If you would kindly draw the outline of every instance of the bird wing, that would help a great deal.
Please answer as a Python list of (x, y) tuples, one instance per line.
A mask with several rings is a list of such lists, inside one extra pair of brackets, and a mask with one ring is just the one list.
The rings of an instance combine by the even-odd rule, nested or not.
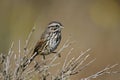
[[(34, 50), (34, 54), (36, 52), (38, 52), (42, 49), (42, 47), (46, 42), (45, 36), (46, 36), (45, 32), (47, 31), (45, 31), (41, 36), (40, 40), (36, 43)], [(39, 51), (38, 51), (38, 50), (39, 50)]]
[(34, 49), (34, 52), (38, 52), (38, 51), (42, 50), (42, 47), (45, 42), (45, 41), (41, 39), (42, 40), (38, 41)]

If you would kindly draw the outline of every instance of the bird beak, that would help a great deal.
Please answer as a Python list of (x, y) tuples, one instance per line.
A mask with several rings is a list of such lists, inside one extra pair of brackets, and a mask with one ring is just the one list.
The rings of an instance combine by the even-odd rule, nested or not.
[(64, 28), (62, 25), (61, 28)]

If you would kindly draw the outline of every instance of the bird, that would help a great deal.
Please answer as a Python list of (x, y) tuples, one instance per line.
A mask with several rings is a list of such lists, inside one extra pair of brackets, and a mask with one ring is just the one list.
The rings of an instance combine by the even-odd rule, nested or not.
[(42, 55), (44, 60), (46, 59), (45, 56), (50, 54), (53, 53), (57, 53), (55, 51), (60, 43), (62, 38), (61, 32), (64, 27), (63, 26), (60, 22), (56, 21), (53, 21), (49, 23), (45, 30), (42, 34), (40, 38), (37, 42), (34, 48), (33, 47), (33, 51), (32, 54), (30, 58), (25, 60), (17, 70), (18, 72), (21, 68), (23, 71), (25, 70), (28, 65), (29, 67), (29, 64), (33, 61), (36, 56), (41, 55)]
[(33, 53), (27, 64), (31, 63), (32, 60), (38, 55), (42, 55), (43, 57), (44, 60), (45, 58), (45, 56), (50, 54), (53, 53), (57, 53), (55, 51), (60, 43), (61, 42), (61, 38), (62, 38), (61, 32), (64, 27), (63, 26), (60, 22), (54, 21), (53, 21), (49, 23), (45, 30), (42, 34), (40, 38), (36, 44), (34, 48)]

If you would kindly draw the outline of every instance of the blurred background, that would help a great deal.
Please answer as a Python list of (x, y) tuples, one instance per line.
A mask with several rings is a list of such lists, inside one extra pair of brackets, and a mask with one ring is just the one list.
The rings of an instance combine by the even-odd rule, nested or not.
[[(22, 46), (23, 46), (27, 37), (27, 36), (34, 25), (35, 23), (36, 27), (36, 31), (34, 34), (33, 41), (37, 41), (40, 37), (41, 33), (42, 33), (49, 22), (53, 21), (57, 21), (61, 22), (64, 26), (65, 27), (62, 32), (62, 36), (63, 36), (61, 44), (62, 45), (68, 37), (70, 35), (72, 36), (72, 40), (75, 40), (75, 44), (73, 45), (74, 49), (75, 49), (73, 54), (77, 56), (80, 52), (89, 48), (93, 49), (90, 51), (91, 57), (91, 59), (96, 57), (96, 61), (91, 65), (79, 74), (75, 76), (72, 77), (72, 79), (78, 80), (82, 77), (85, 77), (95, 73), (110, 64), (120, 63), (120, 11), (120, 0), (0, 0), (0, 53), (7, 53), (9, 48), (12, 41), (14, 41), (17, 46), (18, 44), (18, 40), (21, 40)], [(117, 79), (120, 75), (116, 75), (112, 77), (114, 78), (109, 78), (109, 76), (105, 75), (107, 76), (102, 77), (101, 76), (102, 80), (106, 79), (113, 80)], [(66, 56), (66, 53), (61, 54)]]

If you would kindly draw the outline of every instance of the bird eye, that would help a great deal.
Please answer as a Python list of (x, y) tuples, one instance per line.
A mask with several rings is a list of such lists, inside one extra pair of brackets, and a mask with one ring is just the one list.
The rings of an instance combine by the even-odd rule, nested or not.
[(56, 25), (56, 27), (59, 27), (59, 25)]

